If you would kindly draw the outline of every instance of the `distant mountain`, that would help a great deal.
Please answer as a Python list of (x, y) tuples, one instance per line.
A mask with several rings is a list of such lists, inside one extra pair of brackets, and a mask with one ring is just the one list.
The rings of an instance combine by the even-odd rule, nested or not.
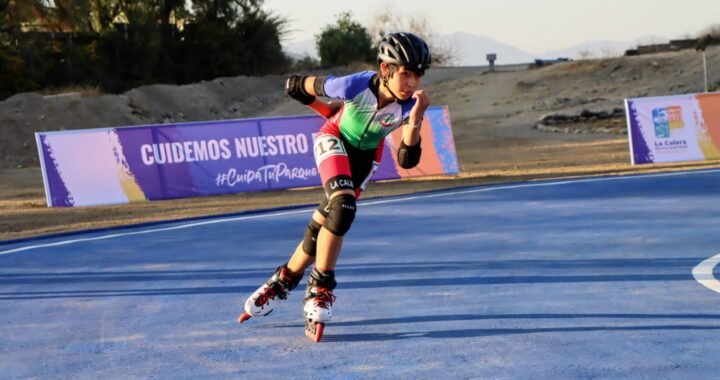
[[(665, 43), (669, 40), (663, 37), (655, 36), (643, 36), (629, 42), (615, 41), (592, 41), (561, 49), (549, 51), (538, 54), (527, 52), (515, 47), (484, 36), (480, 36), (462, 32), (458, 32), (450, 35), (440, 35), (436, 37), (436, 42), (441, 46), (450, 50), (455, 56), (454, 66), (483, 66), (488, 64), (486, 55), (492, 53), (497, 55), (496, 65), (534, 62), (535, 58), (550, 59), (561, 57), (576, 59), (583, 56), (597, 58), (622, 55), (628, 49), (641, 45)], [(318, 60), (314, 39), (283, 44), (286, 52), (296, 57), (301, 58), (307, 55)]]
[(662, 44), (667, 43), (671, 40), (670, 39), (665, 37), (652, 35), (645, 35), (647, 36), (642, 36), (635, 39), (634, 42), (637, 45), (643, 45)]
[(563, 49), (550, 51), (542, 53), (538, 58), (550, 59), (560, 57), (575, 58), (598, 58), (618, 56), (623, 55), (626, 50), (642, 45), (662, 43), (667, 43), (669, 39), (657, 36), (643, 36), (631, 41), (591, 41)]
[(315, 59), (320, 59), (316, 50), (316, 45), (314, 40), (304, 40), (296, 42), (288, 43), (284, 43), (282, 44), (284, 51), (294, 57), (298, 58), (302, 58), (308, 56)]
[(532, 54), (512, 46), (495, 40), (489, 37), (479, 36), (462, 32), (458, 32), (450, 35), (443, 35), (436, 37), (440, 45), (448, 48), (457, 55), (455, 65), (460, 66), (480, 66), (488, 64), (487, 54), (495, 53), (497, 57), (496, 64), (503, 64), (524, 63), (533, 61), (535, 56)]
[(561, 57), (565, 57), (574, 59), (579, 58), (592, 58), (611, 57), (623, 55), (625, 51), (633, 46), (632, 42), (609, 41), (591, 41), (562, 49), (549, 51), (539, 54), (537, 58), (551, 59)]
[[(458, 66), (475, 66), (487, 64), (486, 55), (490, 53), (495, 53), (498, 57), (497, 64), (507, 64), (529, 62), (533, 60), (535, 56), (509, 45), (497, 41), (487, 37), (481, 37), (466, 33), (456, 33), (451, 35), (442, 35), (437, 37), (437, 41), (440, 46), (450, 48), (457, 56), (454, 64)], [(317, 59), (318, 55), (315, 48), (315, 41), (310, 40), (301, 41), (283, 44), (285, 52), (295, 57), (301, 58), (306, 55)]]
[(655, 36), (644, 36), (631, 41), (624, 42), (620, 41), (592, 41), (566, 48), (539, 53), (531, 53), (487, 37), (460, 32), (449, 35), (440, 36), (441, 45), (449, 47), (458, 54), (457, 66), (466, 66), (487, 65), (486, 53), (497, 53), (497, 64), (508, 64), (533, 62), (536, 58), (551, 59), (562, 57), (574, 59), (581, 58), (581, 55), (598, 58), (622, 55), (628, 49), (647, 44), (665, 43), (669, 40), (663, 37)]

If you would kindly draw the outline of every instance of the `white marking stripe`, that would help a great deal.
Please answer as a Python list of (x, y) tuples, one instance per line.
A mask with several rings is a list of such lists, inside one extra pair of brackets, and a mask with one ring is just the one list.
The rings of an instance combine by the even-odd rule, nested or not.
[(159, 232), (177, 230), (206, 225), (208, 225), (233, 221), (253, 219), (270, 217), (280, 215), (288, 215), (307, 212), (314, 209), (304, 209), (282, 212), (234, 217), (187, 224), (177, 226), (139, 231), (106, 235), (90, 238), (84, 238), (61, 241), (53, 243), (34, 245), (23, 247), (5, 251), (0, 251), (0, 255), (20, 252), (40, 248), (66, 245), (74, 243), (83, 242), (103, 240), (117, 237), (137, 235)]
[(695, 279), (701, 284), (709, 289), (718, 293), (720, 293), (720, 281), (714, 277), (714, 269), (720, 262), (720, 253), (703, 261), (694, 268), (693, 267), (692, 273)]
[[(521, 188), (539, 187), (579, 183), (649, 178), (712, 173), (720, 172), (719, 169), (684, 172), (679, 172), (613, 177), (589, 178), (573, 180), (563, 180), (554, 182), (534, 183), (524, 183), (512, 185), (504, 185), (496, 186), (417, 195), (373, 201), (361, 202), (363, 206), (375, 205), (412, 200), (423, 199), (483, 192)], [(106, 235), (90, 238), (83, 238), (61, 241), (52, 243), (33, 245), (22, 247), (4, 251), (0, 251), (0, 255), (21, 252), (41, 248), (59, 246), (82, 242), (103, 240), (117, 237), (137, 235), (184, 229), (200, 226), (227, 222), (296, 214), (312, 211), (315, 207), (282, 212), (276, 212), (227, 218), (191, 223), (170, 227)]]
[(676, 176), (692, 174), (703, 174), (720, 172), (720, 169), (708, 170), (689, 172), (678, 172), (654, 174), (611, 177), (589, 178), (574, 180), (559, 180), (555, 182), (535, 183), (523, 183), (512, 185), (505, 185), (494, 187), (471, 188), (472, 189), (421, 195), (404, 197), (400, 199), (392, 199), (362, 202), (363, 205), (372, 205), (396, 202), (398, 201), (434, 198), (451, 195), (459, 195), (500, 190), (561, 185), (579, 183), (587, 183), (607, 181), (648, 178)]

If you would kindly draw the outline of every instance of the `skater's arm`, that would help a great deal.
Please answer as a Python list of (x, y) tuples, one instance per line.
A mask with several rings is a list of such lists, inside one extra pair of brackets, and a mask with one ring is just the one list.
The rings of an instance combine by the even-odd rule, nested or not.
[(376, 74), (371, 71), (366, 71), (339, 77), (331, 75), (327, 76), (306, 76), (292, 75), (286, 80), (285, 90), (288, 95), (294, 99), (306, 105), (312, 103), (312, 98), (317, 96), (343, 100), (350, 99), (357, 95), (368, 88), (369, 83)]
[(323, 117), (328, 118), (335, 114), (341, 108), (342, 103), (335, 101), (326, 102), (317, 98), (317, 96), (325, 96), (323, 88), (325, 77), (291, 75), (287, 80), (285, 87), (285, 91), (290, 97), (303, 104), (306, 105)]
[(342, 107), (342, 103), (338, 101), (330, 101), (326, 102), (316, 98), (311, 104), (307, 105), (320, 115), (326, 118), (329, 118), (335, 114)]
[(324, 84), (326, 77), (324, 76), (309, 76), (305, 78), (303, 85), (306, 92), (314, 96), (326, 96), (324, 89)]
[(428, 95), (422, 90), (418, 90), (413, 95), (415, 103), (410, 112), (407, 123), (403, 126), (403, 130), (401, 142), (397, 152), (397, 159), (399, 166), (405, 169), (409, 169), (415, 167), (419, 162), (421, 154), (421, 146), (420, 129), (422, 125), (424, 114), (429, 105), (430, 101)]
[(403, 142), (408, 146), (413, 146), (418, 144), (420, 140), (420, 130), (425, 112), (429, 106), (430, 102), (429, 96), (427, 94), (424, 90), (419, 90), (414, 93), (412, 97), (415, 101), (415, 103), (411, 110), (407, 123), (403, 127)]
[(287, 95), (305, 105), (309, 105), (314, 101), (316, 96), (325, 96), (323, 88), (325, 77), (324, 77), (292, 75), (286, 80), (285, 87), (285, 91)]

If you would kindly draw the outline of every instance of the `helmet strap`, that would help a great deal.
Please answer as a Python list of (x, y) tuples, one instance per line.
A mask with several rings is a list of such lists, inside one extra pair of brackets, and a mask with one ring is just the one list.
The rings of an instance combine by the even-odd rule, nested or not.
[(381, 71), (382, 81), (383, 85), (388, 91), (391, 94), (395, 101), (400, 101), (400, 99), (390, 88), (388, 84), (388, 80), (385, 74)]

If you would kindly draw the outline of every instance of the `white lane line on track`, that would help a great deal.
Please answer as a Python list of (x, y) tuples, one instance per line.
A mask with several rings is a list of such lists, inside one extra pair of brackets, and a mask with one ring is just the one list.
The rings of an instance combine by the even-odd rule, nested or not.
[(560, 180), (552, 182), (538, 183), (524, 183), (512, 185), (500, 185), (497, 187), (491, 187), (475, 188), (464, 190), (458, 190), (450, 192), (446, 192), (429, 194), (423, 194), (415, 196), (411, 195), (397, 199), (385, 199), (373, 201), (360, 202), (364, 205), (375, 205), (402, 201), (433, 198), (452, 195), (459, 195), (483, 192), (524, 188), (551, 186), (580, 183), (586, 183), (621, 180), (650, 178), (676, 176), (692, 174), (698, 174), (719, 173), (720, 169), (707, 170), (691, 172), (679, 172), (638, 175), (611, 177), (591, 178), (572, 180)]
[[(560, 180), (552, 182), (534, 183), (525, 183), (510, 185), (501, 185), (495, 186), (416, 195), (372, 201), (360, 201), (361, 205), (367, 206), (415, 200), (493, 191), (523, 188), (554, 186), (568, 184), (637, 179), (715, 173), (720, 172), (720, 168), (700, 171), (680, 172), (611, 177), (590, 178), (571, 180)], [(60, 246), (83, 242), (104, 240), (119, 237), (138, 235), (184, 229), (207, 225), (229, 222), (289, 215), (304, 213), (314, 210), (315, 207), (296, 210), (250, 215), (196, 222), (169, 227), (110, 234), (89, 238), (79, 238), (43, 244), (31, 245), (4, 251), (0, 251), (0, 255), (22, 252), (42, 248)]]
[(717, 265), (720, 264), (720, 253), (703, 261), (694, 268), (693, 267), (692, 273), (697, 282), (698, 282), (709, 289), (720, 294), (720, 282), (714, 275), (714, 270)]
[(308, 208), (295, 210), (263, 214), (239, 216), (230, 218), (216, 219), (207, 221), (190, 223), (176, 226), (138, 231), (111, 234), (88, 238), (82, 238), (60, 241), (52, 243), (32, 245), (4, 251), (0, 251), (0, 255), (21, 252), (40, 248), (60, 246), (82, 242), (96, 241), (119, 237), (147, 234), (151, 233), (178, 230), (207, 225), (217, 224), (234, 221), (264, 218), (281, 215), (289, 215), (301, 213), (306, 213), (310, 210), (314, 210), (314, 208)]

